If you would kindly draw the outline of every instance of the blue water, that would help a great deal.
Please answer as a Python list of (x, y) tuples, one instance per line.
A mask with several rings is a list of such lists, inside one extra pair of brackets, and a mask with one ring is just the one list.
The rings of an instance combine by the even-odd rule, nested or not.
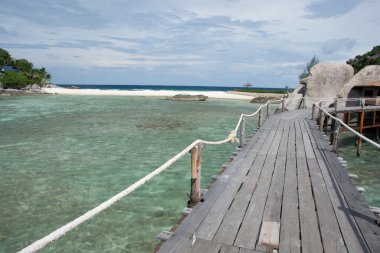
[[(151, 98), (115, 96), (50, 96), (0, 97), (0, 252), (15, 252), (67, 223), (121, 191), (162, 164), (196, 139), (219, 140), (226, 138), (237, 122), (241, 113), (251, 113), (257, 109), (258, 105), (243, 101), (211, 99), (205, 102), (180, 102)], [(107, 210), (70, 232), (40, 252), (129, 252), (145, 253), (152, 252), (158, 243), (155, 237), (160, 231), (172, 229), (180, 217), (180, 211), (186, 207), (190, 185), (190, 155), (188, 154), (167, 170)], [(204, 146), (202, 158), (202, 188), (206, 188), (209, 183), (212, 175), (219, 173), (221, 167), (237, 146), (236, 142), (218, 146)], [(247, 132), (257, 126), (256, 118), (247, 122)]]
[[(166, 85), (168, 86), (162, 85), (110, 85), (106, 84), (104, 85), (82, 84), (59, 84), (59, 86), (64, 87), (76, 86), (83, 89), (90, 89), (113, 90), (165, 90), (188, 91), (229, 91), (237, 89), (247, 89), (244, 87), (238, 87), (216, 86), (172, 86)], [(272, 88), (252, 87), (248, 89), (251, 89), (269, 91), (284, 91), (284, 88)]]

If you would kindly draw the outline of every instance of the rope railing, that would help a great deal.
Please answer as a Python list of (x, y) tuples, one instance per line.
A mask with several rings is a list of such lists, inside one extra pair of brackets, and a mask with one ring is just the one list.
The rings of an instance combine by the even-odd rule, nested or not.
[(314, 104), (315, 106), (321, 110), (327, 115), (333, 119), (338, 122), (347, 129), (351, 132), (355, 134), (355, 135), (369, 143), (379, 149), (380, 149), (380, 144), (371, 140), (360, 133), (351, 128), (350, 126), (346, 124), (340, 119), (332, 115), (323, 108), (318, 105), (319, 104)]
[[(208, 145), (221, 145), (230, 142), (240, 142), (237, 138), (237, 132), (239, 128), (244, 128), (244, 117), (251, 117), (262, 112), (262, 108), (266, 106), (269, 110), (269, 100), (266, 104), (262, 105), (252, 114), (241, 114), (238, 122), (234, 130), (230, 132), (227, 138), (219, 141), (210, 141), (198, 139), (192, 143), (159, 167), (127, 188), (102, 203), (94, 208), (88, 211), (79, 217), (54, 231), (19, 251), (18, 253), (30, 253), (35, 252), (43, 248), (49, 243), (58, 239), (67, 233), (98, 214), (105, 210), (143, 185), (147, 182), (167, 169), (177, 161), (188, 153), (191, 152), (203, 144)], [(281, 100), (271, 101), (274, 102), (283, 101), (283, 99)], [(241, 131), (241, 136), (245, 133)], [(200, 178), (198, 178), (199, 182)]]

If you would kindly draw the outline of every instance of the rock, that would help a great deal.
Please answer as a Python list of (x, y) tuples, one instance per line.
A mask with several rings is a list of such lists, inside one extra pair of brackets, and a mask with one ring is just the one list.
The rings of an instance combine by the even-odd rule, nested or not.
[[(356, 86), (360, 86), (369, 83), (376, 82), (380, 80), (380, 65), (369, 65), (364, 68), (357, 73), (350, 81), (346, 83), (338, 93), (338, 97), (342, 98), (353, 97), (357, 98), (362, 96), (361, 92), (357, 89), (352, 89)], [(339, 106), (345, 106), (347, 102), (343, 101), (339, 101), (338, 107)]]
[(279, 98), (278, 97), (270, 96), (260, 96), (258, 97), (252, 98), (250, 101), (250, 103), (266, 103), (268, 101), (272, 101), (279, 100)]
[(205, 101), (208, 97), (209, 96), (199, 95), (182, 94), (178, 94), (169, 99), (171, 100), (178, 101)]
[[(289, 93), (288, 99), (285, 100), (285, 110), (295, 110), (299, 108), (302, 101), (303, 93), (305, 88), (305, 84), (300, 83), (294, 90), (290, 95)], [(280, 108), (282, 105), (279, 106), (279, 107)]]
[(306, 99), (306, 107), (311, 108), (313, 103), (317, 102), (319, 98), (327, 99), (331, 99), (329, 102), (333, 103), (334, 99), (338, 94), (342, 88), (354, 75), (354, 71), (353, 67), (347, 64), (329, 63), (322, 63), (314, 66), (311, 70), (311, 75), (306, 78), (306, 92), (305, 97), (314, 98), (314, 100), (310, 99)]
[(335, 98), (338, 94), (344, 85), (354, 76), (354, 70), (351, 66), (347, 64), (329, 63), (321, 63), (312, 67), (310, 71), (310, 76), (304, 79), (300, 83), (289, 98), (293, 98), (285, 101), (285, 108), (288, 110), (292, 110), (297, 109), (302, 106), (301, 104), (303, 94), (307, 98), (305, 102), (306, 108), (311, 108), (313, 104), (321, 99), (327, 99), (329, 100), (324, 102), (325, 106), (333, 103)]

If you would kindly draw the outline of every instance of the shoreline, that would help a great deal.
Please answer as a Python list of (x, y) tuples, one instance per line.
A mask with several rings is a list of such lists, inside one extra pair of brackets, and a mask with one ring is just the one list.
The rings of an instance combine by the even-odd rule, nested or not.
[(91, 95), (126, 96), (134, 96), (157, 97), (171, 97), (179, 94), (200, 95), (204, 95), (210, 98), (229, 99), (249, 100), (253, 98), (250, 96), (239, 94), (232, 94), (227, 92), (219, 91), (186, 91), (164, 90), (111, 90), (89, 89), (72, 89), (64, 88), (58, 87), (60, 88), (41, 88), (46, 93), (52, 94), (67, 95)]
[(134, 96), (157, 97), (161, 97), (165, 98), (174, 96), (179, 94), (200, 95), (208, 96), (209, 98), (226, 99), (249, 100), (253, 98), (262, 97), (270, 97), (268, 96), (282, 97), (282, 95), (271, 93), (247, 93), (231, 91), (226, 92), (222, 91), (187, 91), (165, 90), (112, 90), (90, 89), (73, 89), (58, 87), (53, 88), (42, 88), (42, 92), (50, 94), (69, 95), (85, 95), (126, 96)]

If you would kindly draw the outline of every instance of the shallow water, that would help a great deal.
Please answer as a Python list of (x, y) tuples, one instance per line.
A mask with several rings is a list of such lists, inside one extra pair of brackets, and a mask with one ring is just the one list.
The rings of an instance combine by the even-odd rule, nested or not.
[[(356, 154), (355, 138), (353, 134), (345, 132), (341, 135), (339, 143), (338, 155), (344, 158), (347, 162), (347, 170), (351, 173), (358, 175), (358, 179), (354, 179), (353, 182), (356, 186), (360, 186), (365, 187), (366, 191), (362, 193), (366, 199), (369, 205), (374, 206), (380, 207), (380, 165), (379, 167), (380, 159), (380, 151), (364, 141), (363, 142), (359, 158)], [(368, 137), (373, 137), (375, 136), (368, 135)]]
[[(79, 216), (127, 187), (156, 168), (198, 138), (213, 140), (224, 139), (235, 126), (240, 114), (255, 111), (258, 106), (244, 101), (232, 101), (212, 100), (205, 102), (174, 102), (155, 98), (86, 96), (36, 96), (0, 98), (0, 241), (0, 252), (15, 252)], [(190, 155), (187, 155), (168, 170), (155, 178), (126, 198), (45, 248), (40, 252), (151, 252), (158, 242), (154, 237), (163, 230), (170, 230), (180, 217), (179, 213), (186, 206), (190, 177)], [(219, 173), (220, 168), (237, 146), (237, 144), (228, 144), (221, 146), (205, 146), (203, 155), (202, 186), (206, 187), (209, 183), (211, 175)], [(252, 130), (256, 124), (256, 120), (249, 120), (248, 125)]]

